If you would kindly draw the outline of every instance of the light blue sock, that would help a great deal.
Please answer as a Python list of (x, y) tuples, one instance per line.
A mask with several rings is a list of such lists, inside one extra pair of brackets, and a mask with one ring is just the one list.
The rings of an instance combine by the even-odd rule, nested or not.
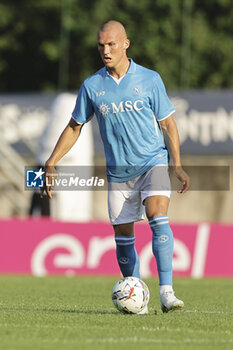
[(121, 270), (123, 276), (125, 277), (130, 276), (134, 276), (140, 278), (139, 265), (139, 260), (137, 252), (134, 245), (135, 241), (135, 236), (115, 236), (116, 246), (117, 246), (116, 251), (118, 263)]
[(155, 258), (156, 258), (160, 285), (172, 285), (172, 269), (173, 247), (173, 234), (168, 221), (168, 216), (164, 215), (162, 216), (152, 217), (149, 221), (150, 226), (153, 233), (152, 242), (152, 247)]

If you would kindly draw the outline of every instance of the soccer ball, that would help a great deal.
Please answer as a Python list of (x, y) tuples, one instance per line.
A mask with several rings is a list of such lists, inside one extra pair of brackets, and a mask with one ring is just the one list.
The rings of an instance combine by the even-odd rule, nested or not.
[(149, 300), (149, 290), (147, 286), (143, 281), (138, 278), (134, 277), (126, 277), (119, 280), (114, 286), (112, 292), (112, 299), (113, 303), (118, 310), (124, 313), (135, 314), (141, 311), (148, 304)]

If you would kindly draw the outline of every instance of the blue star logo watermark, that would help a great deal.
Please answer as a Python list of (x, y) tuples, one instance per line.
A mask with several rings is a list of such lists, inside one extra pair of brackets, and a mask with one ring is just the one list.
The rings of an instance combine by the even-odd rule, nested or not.
[(26, 170), (26, 188), (38, 188), (43, 187), (44, 183), (44, 172), (41, 167), (39, 170)]

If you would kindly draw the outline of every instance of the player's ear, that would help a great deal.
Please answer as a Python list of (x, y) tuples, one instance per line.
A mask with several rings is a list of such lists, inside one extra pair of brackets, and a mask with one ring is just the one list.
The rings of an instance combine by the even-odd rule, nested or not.
[(124, 49), (128, 49), (128, 48), (130, 45), (130, 40), (129, 39), (125, 39), (124, 48)]

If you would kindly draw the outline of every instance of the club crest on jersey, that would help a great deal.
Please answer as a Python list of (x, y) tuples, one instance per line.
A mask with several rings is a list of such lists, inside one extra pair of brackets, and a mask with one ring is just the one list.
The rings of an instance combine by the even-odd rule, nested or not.
[(134, 87), (132, 88), (134, 89), (132, 89), (134, 93), (138, 94), (142, 94), (140, 93), (142, 92), (140, 87), (136, 86)]
[(114, 114), (121, 112), (121, 113), (125, 112), (129, 112), (134, 111), (132, 110), (138, 111), (142, 110), (144, 108), (143, 103), (144, 105), (144, 101), (142, 100), (130, 101), (132, 100), (129, 100), (125, 101), (121, 101), (118, 105), (113, 102), (111, 103), (111, 107), (105, 103), (101, 103), (98, 108), (99, 112), (104, 116), (107, 116), (109, 113), (110, 112)]

